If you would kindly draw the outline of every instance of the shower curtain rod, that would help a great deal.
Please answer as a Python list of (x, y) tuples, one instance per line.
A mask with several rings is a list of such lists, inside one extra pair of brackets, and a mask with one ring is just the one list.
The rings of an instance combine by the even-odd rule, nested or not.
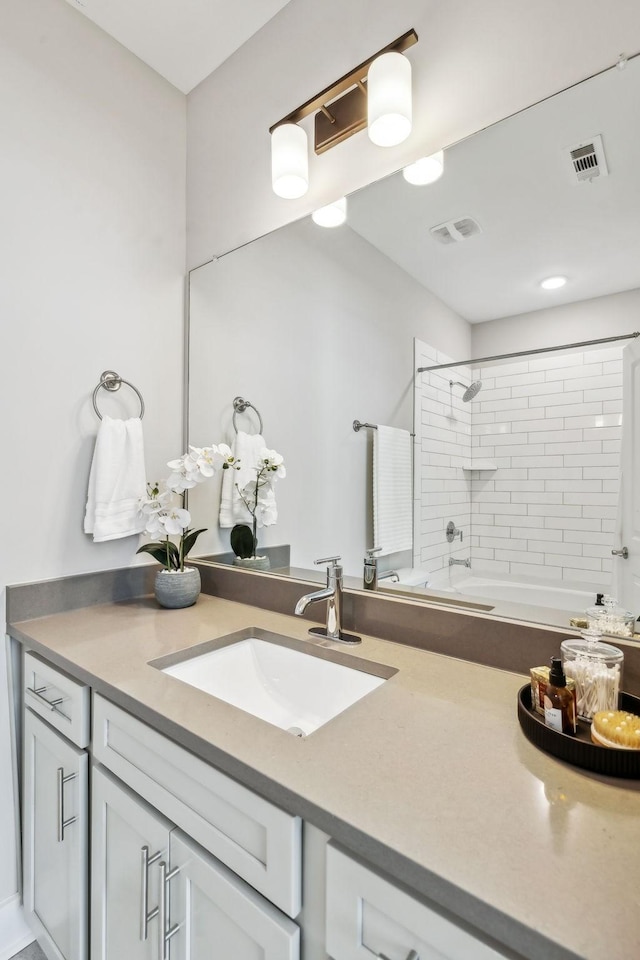
[(478, 364), (487, 362), (520, 357), (555, 351), (577, 348), (635, 338), (640, 336), (638, 331), (629, 334), (566, 344), (558, 346), (516, 352), (486, 357), (417, 368), (416, 373), (420, 373), (435, 370)]

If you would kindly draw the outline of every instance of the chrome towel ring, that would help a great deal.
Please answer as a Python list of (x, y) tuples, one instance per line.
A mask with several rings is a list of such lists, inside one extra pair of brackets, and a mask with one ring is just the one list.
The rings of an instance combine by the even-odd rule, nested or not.
[(236, 418), (238, 413), (244, 413), (249, 408), (253, 409), (259, 421), (259, 428), (258, 433), (263, 434), (263, 423), (261, 415), (255, 406), (247, 400), (239, 396), (234, 398), (233, 403), (234, 412), (232, 420), (234, 429), (237, 435), (238, 431), (237, 421)]
[(139, 390), (130, 382), (122, 378), (114, 371), (107, 370), (101, 374), (100, 381), (93, 391), (92, 401), (95, 412), (100, 420), (104, 419), (98, 408), (97, 401), (97, 396), (100, 389), (103, 388), (111, 392), (118, 391), (123, 383), (128, 386), (137, 394), (140, 404), (140, 419), (144, 418), (145, 406), (143, 398)]

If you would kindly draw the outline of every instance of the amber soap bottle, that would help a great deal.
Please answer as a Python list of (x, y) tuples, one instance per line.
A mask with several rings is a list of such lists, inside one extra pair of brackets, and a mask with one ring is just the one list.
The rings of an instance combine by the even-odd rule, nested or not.
[(576, 735), (576, 712), (574, 694), (566, 687), (566, 679), (560, 657), (551, 657), (549, 680), (544, 695), (544, 706), (545, 724), (553, 729), (566, 734)]

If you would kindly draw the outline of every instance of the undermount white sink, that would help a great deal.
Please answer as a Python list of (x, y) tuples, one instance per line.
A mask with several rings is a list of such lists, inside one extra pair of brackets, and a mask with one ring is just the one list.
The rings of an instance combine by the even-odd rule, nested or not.
[[(185, 651), (187, 658), (176, 662), (173, 656), (151, 663), (165, 673), (298, 736), (306, 736), (346, 709), (382, 684), (395, 670), (322, 648), (303, 649), (307, 644), (255, 629), (247, 636), (248, 631)], [(354, 666), (344, 664), (345, 659), (354, 662)], [(198, 654), (194, 651), (207, 647), (206, 651)], [(373, 669), (382, 674), (368, 672)]]

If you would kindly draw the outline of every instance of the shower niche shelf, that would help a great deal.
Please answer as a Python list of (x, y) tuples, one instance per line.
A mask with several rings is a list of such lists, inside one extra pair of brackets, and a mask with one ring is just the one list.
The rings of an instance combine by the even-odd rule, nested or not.
[(463, 460), (462, 469), (466, 471), (492, 471), (497, 470), (497, 464), (489, 459), (484, 459), (479, 458), (475, 459)]

